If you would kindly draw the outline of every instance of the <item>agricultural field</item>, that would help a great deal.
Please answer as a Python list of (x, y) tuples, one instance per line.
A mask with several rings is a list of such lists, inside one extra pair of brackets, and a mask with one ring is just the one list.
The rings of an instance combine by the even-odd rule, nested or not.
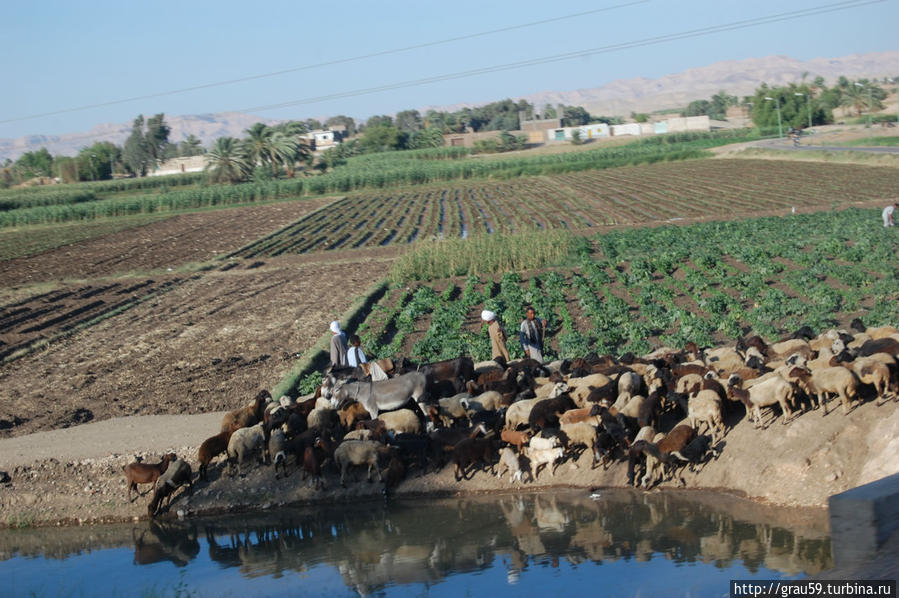
[(427, 238), (466, 237), (477, 234), (559, 229), (583, 231), (598, 227), (655, 223), (684, 219), (719, 218), (809, 207), (826, 208), (846, 205), (851, 202), (899, 197), (899, 169), (828, 164), (735, 160), (697, 160), (518, 179), (506, 182), (483, 181), (411, 187), (388, 192), (353, 194), (233, 254), (245, 258), (317, 251), (406, 244)]
[(574, 240), (573, 265), (485, 277), (476, 276), (393, 286), (359, 329), (368, 353), (378, 356), (405, 355), (425, 361), (470, 354), (479, 359), (489, 358), (489, 345), (478, 315), (483, 308), (497, 311), (510, 334), (509, 349), (513, 356), (521, 356), (516, 334), (525, 304), (532, 304), (549, 325), (549, 354), (562, 357), (582, 356), (591, 351), (619, 354), (629, 351), (641, 354), (661, 345), (680, 347), (692, 340), (702, 347), (733, 340), (751, 330), (771, 340), (807, 324), (818, 332), (862, 314), (869, 325), (899, 322), (899, 237), (894, 229), (882, 228), (877, 210), (855, 208), (841, 211), (614, 231)]

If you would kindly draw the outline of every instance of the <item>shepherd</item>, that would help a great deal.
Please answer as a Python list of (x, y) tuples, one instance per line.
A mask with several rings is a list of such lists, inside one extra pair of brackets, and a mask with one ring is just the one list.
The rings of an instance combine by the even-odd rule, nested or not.
[(890, 227), (894, 226), (893, 215), (895, 207), (899, 207), (899, 203), (895, 203), (888, 206), (882, 211), (883, 227)]
[(506, 335), (498, 321), (495, 313), (489, 310), (483, 310), (481, 314), (482, 320), (488, 323), (488, 332), (491, 342), (492, 359), (496, 360), (502, 357), (503, 363), (507, 363), (511, 360), (506, 345)]
[(339, 322), (335, 320), (331, 322), (330, 327), (332, 334), (330, 342), (330, 363), (332, 367), (338, 368), (347, 366), (347, 342), (345, 334), (341, 330)]
[(543, 351), (546, 325), (546, 321), (535, 316), (535, 309), (531, 306), (527, 306), (525, 313), (525, 319), (521, 322), (520, 329), (519, 340), (526, 357), (534, 360), (541, 364), (543, 363)]

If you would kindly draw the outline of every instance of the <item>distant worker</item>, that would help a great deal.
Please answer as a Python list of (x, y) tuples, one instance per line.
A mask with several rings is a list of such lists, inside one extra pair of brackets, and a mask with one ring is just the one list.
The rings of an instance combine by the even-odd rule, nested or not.
[(882, 215), (883, 223), (884, 227), (890, 227), (894, 226), (893, 215), (895, 207), (899, 207), (899, 203), (895, 203), (888, 206), (883, 210)]
[(546, 321), (536, 317), (534, 307), (528, 306), (525, 311), (525, 318), (521, 323), (520, 327), (519, 340), (526, 357), (533, 359), (542, 364), (543, 362), (543, 350), (545, 335)]
[(488, 332), (491, 342), (492, 359), (496, 360), (501, 357), (506, 364), (511, 360), (506, 345), (506, 335), (499, 322), (494, 312), (487, 310), (483, 310), (481, 314), (482, 320), (488, 323)]
[(349, 337), (350, 346), (347, 353), (347, 365), (350, 367), (356, 367), (364, 363), (367, 363), (367, 359), (365, 354), (361, 348), (361, 340), (359, 336), (354, 334)]
[(347, 363), (347, 343), (345, 334), (341, 330), (339, 321), (332, 321), (329, 328), (332, 333), (332, 337), (330, 341), (330, 363), (333, 368), (345, 367)]

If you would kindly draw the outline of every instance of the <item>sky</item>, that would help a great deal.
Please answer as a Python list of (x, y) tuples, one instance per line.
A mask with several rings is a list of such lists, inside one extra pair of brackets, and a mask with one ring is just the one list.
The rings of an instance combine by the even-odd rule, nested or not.
[[(273, 119), (303, 119), (345, 114), (358, 119), (407, 109), (514, 98), (537, 92), (597, 87), (615, 80), (637, 77), (655, 78), (720, 61), (782, 54), (802, 60), (899, 49), (895, 26), (899, 19), (899, 1), (887, 0), (797, 19), (461, 78), (268, 109), (263, 107), (625, 43), (797, 10), (845, 4), (839, 0), (757, 0), (751, 3), (728, 0), (574, 0), (569, 2), (458, 0), (453, 2), (363, 1), (321, 2), (202, 0), (52, 1), (6, 3), (0, 11), (0, 55), (4, 83), (0, 103), (0, 138), (87, 131), (102, 123), (128, 123), (139, 113), (176, 115), (242, 111)], [(547, 20), (543, 23), (440, 44), (235, 83), (34, 118), (26, 117), (313, 65)]]

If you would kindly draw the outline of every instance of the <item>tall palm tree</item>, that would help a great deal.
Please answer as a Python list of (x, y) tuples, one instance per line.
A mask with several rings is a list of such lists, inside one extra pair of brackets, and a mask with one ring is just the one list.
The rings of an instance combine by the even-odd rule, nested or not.
[(205, 168), (212, 182), (225, 182), (232, 183), (245, 181), (248, 177), (252, 170), (250, 163), (246, 159), (244, 155), (241, 142), (233, 137), (221, 137), (216, 139), (215, 143), (212, 148), (207, 154), (207, 164)]
[(274, 133), (273, 129), (263, 123), (259, 122), (254, 124), (249, 128), (245, 130), (248, 136), (243, 141), (244, 148), (247, 160), (253, 168), (258, 165), (264, 165), (273, 161), (271, 140)]

